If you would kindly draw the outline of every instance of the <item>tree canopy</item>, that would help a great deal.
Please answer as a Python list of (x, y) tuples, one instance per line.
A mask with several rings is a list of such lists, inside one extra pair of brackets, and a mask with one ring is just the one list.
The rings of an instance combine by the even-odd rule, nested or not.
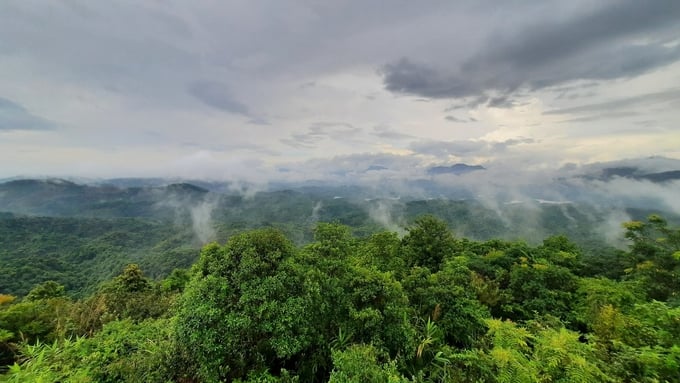
[(317, 223), (312, 242), (299, 247), (278, 229), (266, 228), (233, 234), (224, 244), (212, 243), (204, 246), (192, 269), (176, 269), (164, 279), (149, 278), (138, 264), (130, 264), (87, 296), (76, 300), (65, 295), (63, 286), (51, 280), (36, 285), (24, 296), (0, 295), (0, 361), (5, 367), (0, 382), (326, 382), (680, 382), (680, 305), (679, 299), (680, 231), (658, 216), (624, 224), (631, 248), (615, 253), (619, 259), (608, 272), (565, 236), (552, 236), (535, 246), (519, 241), (476, 241), (455, 236), (444, 222), (433, 216), (424, 216), (412, 224), (403, 237), (386, 231), (362, 237), (353, 235), (350, 227), (335, 223)]

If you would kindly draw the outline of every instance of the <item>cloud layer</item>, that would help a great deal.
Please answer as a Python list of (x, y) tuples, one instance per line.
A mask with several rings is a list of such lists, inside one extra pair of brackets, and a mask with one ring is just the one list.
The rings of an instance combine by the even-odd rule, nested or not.
[(420, 58), (403, 58), (396, 62), (386, 64), (383, 70), (386, 89), (396, 92), (409, 93), (431, 98), (455, 98), (488, 96), (487, 103), (499, 106), (504, 98), (492, 97), (494, 93), (506, 97), (522, 89), (536, 90), (577, 80), (606, 80), (631, 77), (677, 61), (680, 56), (680, 47), (675, 41), (678, 32), (677, 21), (680, 16), (680, 4), (673, 0), (651, 1), (638, 1), (628, 0), (606, 3), (596, 10), (584, 9), (567, 16), (559, 18), (547, 11), (546, 18), (527, 20), (502, 34), (493, 34), (480, 49), (454, 67), (441, 63), (430, 65), (419, 63)]
[(6, 0), (0, 7), (0, 35), (13, 37), (0, 42), (0, 175), (171, 176), (258, 181), (329, 178), (350, 174), (372, 177), (398, 172), (408, 175), (431, 166), (448, 166), (460, 162), (524, 169), (558, 168), (563, 165), (658, 155), (680, 159), (680, 87), (680, 3), (674, 0), (530, 1), (396, 1), (386, 8), (382, 2), (240, 1), (95, 2), (83, 0), (56, 1), (48, 7), (36, 0)]

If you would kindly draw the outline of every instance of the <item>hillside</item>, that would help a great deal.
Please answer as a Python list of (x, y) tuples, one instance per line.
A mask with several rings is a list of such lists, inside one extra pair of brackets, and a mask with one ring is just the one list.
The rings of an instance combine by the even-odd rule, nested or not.
[(131, 218), (105, 219), (94, 218), (28, 217), (6, 217), (0, 218), (0, 285), (2, 294), (24, 295), (37, 283), (54, 280), (65, 286), (69, 294), (81, 296), (91, 292), (98, 284), (111, 277), (127, 263), (140, 263), (152, 277), (164, 276), (177, 267), (189, 267), (195, 260), (200, 246), (193, 237), (192, 231), (161, 222)]
[(161, 186), (156, 179), (154, 185), (127, 187), (76, 183), (57, 179), (42, 180), (15, 180), (0, 185), (0, 278), (0, 292), (23, 295), (34, 285), (50, 279), (65, 285), (68, 294), (81, 295), (91, 290), (127, 263), (140, 263), (153, 279), (165, 276), (176, 267), (188, 267), (195, 259), (201, 245), (214, 240), (223, 242), (236, 233), (252, 228), (273, 227), (281, 230), (298, 245), (311, 242), (315, 222), (335, 222), (351, 226), (354, 234), (363, 237), (385, 229), (404, 234), (405, 228), (421, 215), (433, 214), (443, 219), (457, 236), (481, 240), (497, 238), (538, 243), (550, 235), (567, 234), (590, 255), (624, 245), (620, 222), (629, 219), (643, 219), (650, 214), (662, 212), (671, 222), (678, 222), (678, 216), (666, 211), (628, 207), (597, 207), (584, 203), (579, 203), (528, 199), (503, 203), (477, 199), (454, 200), (443, 198), (418, 199), (412, 198), (364, 198), (370, 191), (362, 188), (302, 187), (295, 189), (261, 191), (250, 195), (216, 192), (188, 183), (176, 182)]

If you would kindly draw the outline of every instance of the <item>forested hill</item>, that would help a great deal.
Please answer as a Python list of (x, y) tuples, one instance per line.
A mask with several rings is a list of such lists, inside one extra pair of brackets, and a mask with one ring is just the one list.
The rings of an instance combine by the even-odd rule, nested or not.
[(565, 236), (548, 237), (539, 245), (500, 240), (478, 241), (454, 237), (445, 222), (429, 215), (417, 218), (402, 237), (385, 230), (364, 238), (352, 235), (352, 228), (338, 224), (316, 223), (312, 241), (299, 247), (276, 228), (238, 232), (223, 245), (214, 242), (202, 248), (199, 258), (190, 270), (177, 269), (160, 282), (149, 279), (138, 265), (129, 265), (82, 300), (69, 298), (60, 284), (50, 281), (34, 286), (26, 296), (0, 295), (0, 363), (6, 366), (0, 382), (287, 382), (495, 382), (679, 382), (680, 374), (680, 231), (658, 216), (625, 223), (625, 235), (631, 247), (610, 256), (587, 256)]
[(175, 215), (172, 202), (188, 204), (198, 201), (208, 192), (204, 189), (187, 183), (170, 184), (166, 186), (132, 187), (119, 187), (107, 184), (99, 185), (79, 184), (61, 179), (19, 179), (0, 184), (0, 211), (6, 211), (18, 214), (44, 216), (113, 218), (118, 217), (138, 217), (171, 218)]
[(101, 282), (112, 277), (126, 264), (138, 262), (153, 277), (167, 276), (174, 268), (190, 266), (196, 259), (200, 246), (194, 238), (193, 231), (163, 222), (133, 218), (104, 219), (81, 217), (15, 217), (6, 215), (0, 219), (0, 293), (20, 295), (25, 295), (34, 284), (50, 280), (56, 281), (65, 286), (68, 294), (80, 296), (89, 293)]
[(24, 295), (37, 283), (53, 280), (65, 286), (67, 294), (83, 297), (127, 263), (139, 263), (151, 278), (162, 278), (176, 267), (187, 268), (197, 259), (201, 245), (213, 241), (223, 242), (233, 235), (247, 229), (270, 227), (279, 229), (299, 246), (313, 240), (313, 228), (317, 222), (336, 222), (350, 226), (355, 235), (362, 237), (387, 229), (403, 235), (407, 226), (423, 214), (434, 214), (445, 221), (456, 236), (479, 240), (500, 239), (526, 241), (534, 245), (551, 235), (565, 234), (581, 247), (585, 254), (612, 254), (615, 248), (625, 246), (620, 222), (632, 219), (640, 220), (653, 213), (661, 213), (672, 223), (679, 222), (678, 217), (667, 211), (623, 206), (599, 206), (566, 201), (525, 200), (504, 203), (479, 199), (456, 200), (445, 198), (424, 199), (389, 197), (369, 198), (372, 191), (355, 187), (302, 187), (292, 189), (251, 192), (236, 191), (227, 184), (174, 182), (165, 184), (162, 180), (115, 180), (98, 184), (81, 184), (59, 179), (15, 180), (0, 184), (0, 293)]

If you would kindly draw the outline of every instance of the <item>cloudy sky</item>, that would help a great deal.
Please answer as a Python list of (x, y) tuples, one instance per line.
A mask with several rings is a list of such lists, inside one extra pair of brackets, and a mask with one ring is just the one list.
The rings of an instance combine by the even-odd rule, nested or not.
[(300, 179), (375, 169), (403, 171), (457, 163), (540, 168), (656, 155), (680, 159), (680, 2), (676, 0), (570, 1), (423, 1), (143, 0), (96, 1), (82, 0), (2, 0), (0, 10), (0, 178), (18, 175), (131, 176), (177, 176), (197, 178)]

